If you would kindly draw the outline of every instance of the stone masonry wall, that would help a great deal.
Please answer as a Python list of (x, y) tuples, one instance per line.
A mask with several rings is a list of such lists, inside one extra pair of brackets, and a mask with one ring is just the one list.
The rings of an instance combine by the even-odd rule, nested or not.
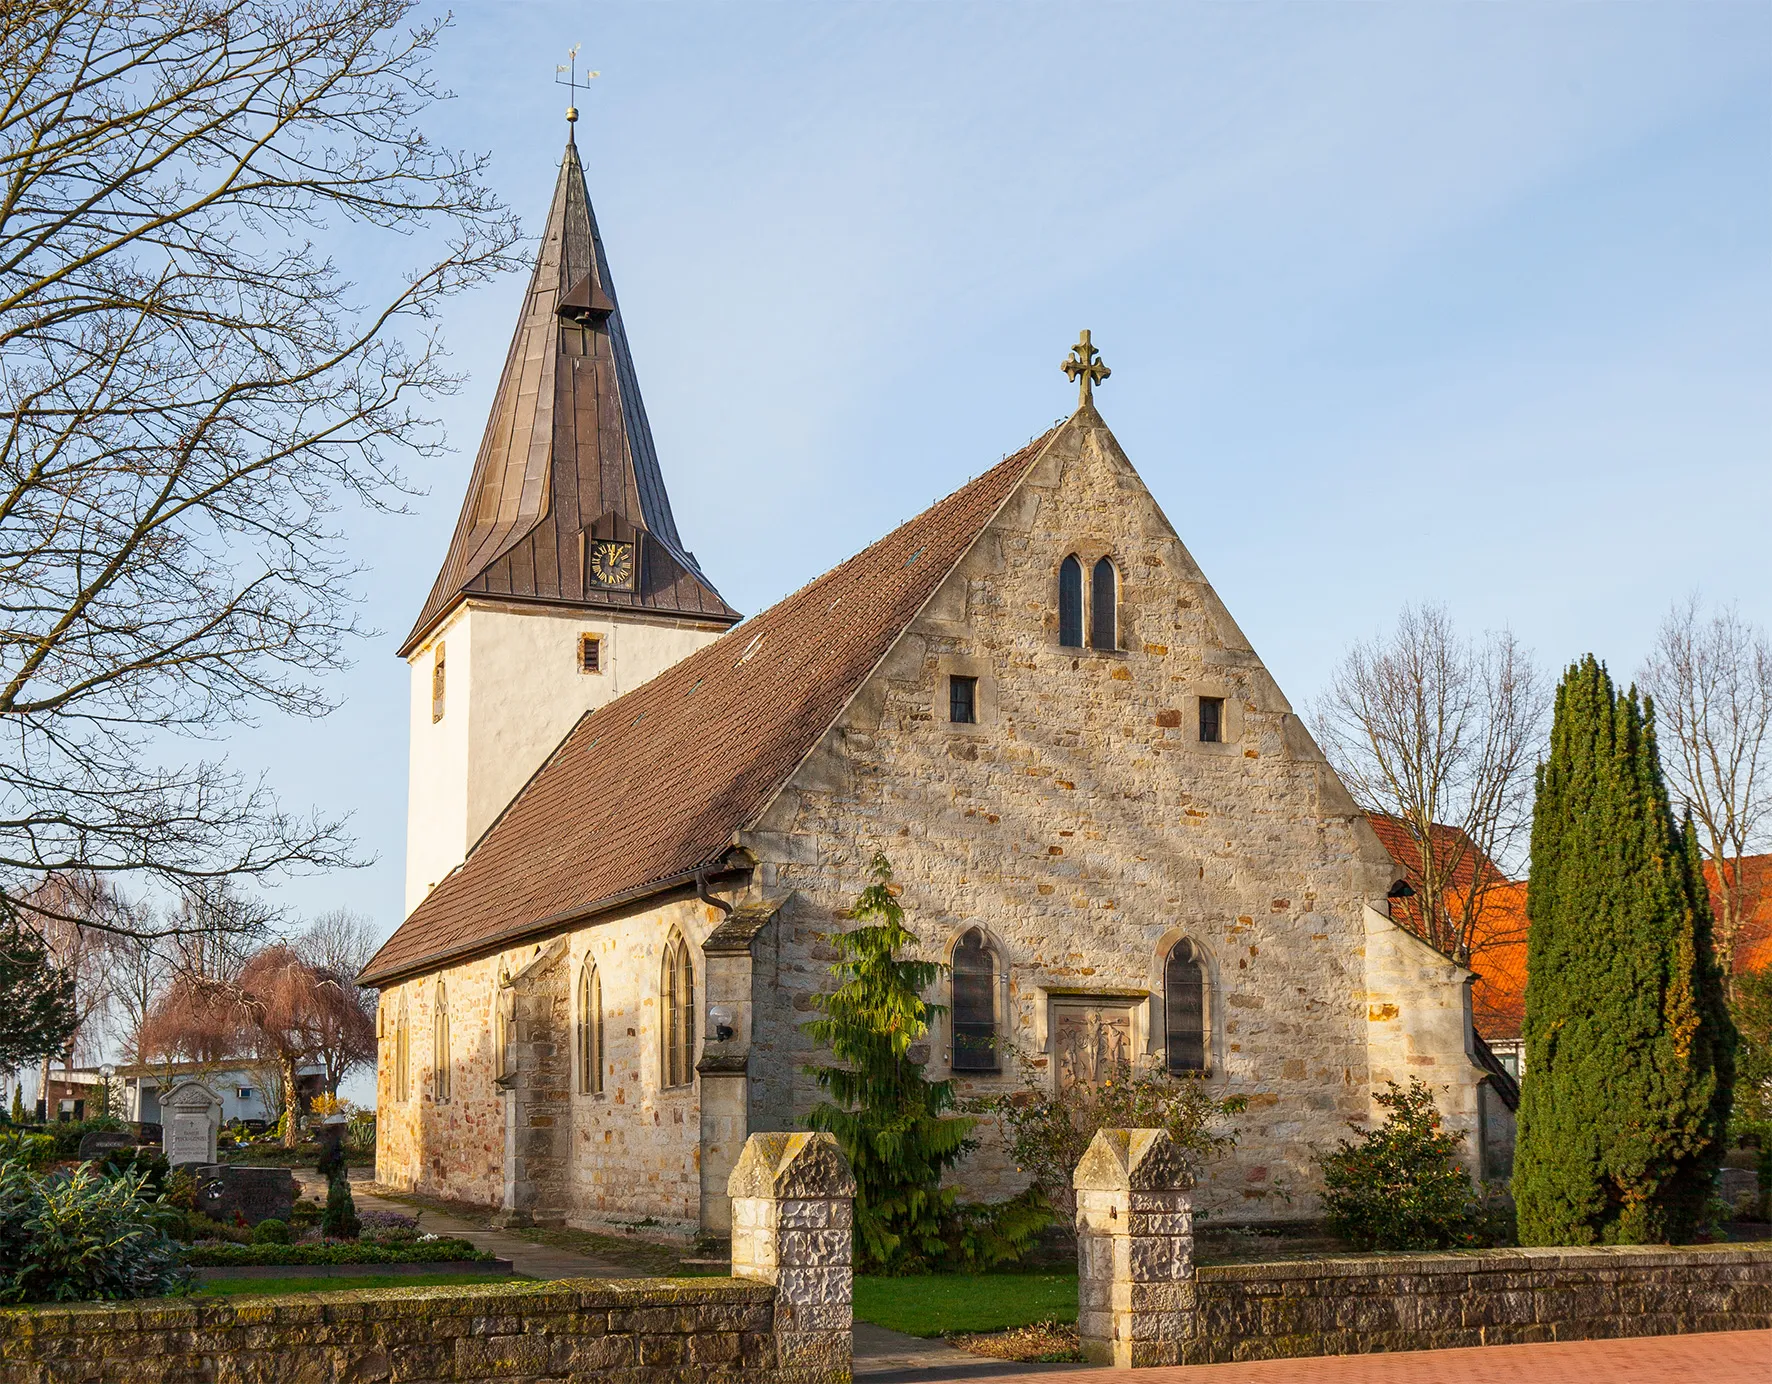
[[(1103, 426), (1086, 413), (1059, 437), (746, 839), (759, 858), (762, 893), (787, 902), (778, 920), (780, 1022), (758, 1025), (774, 1080), (794, 1083), (788, 1105), (799, 1116), (815, 1096), (799, 1069), (810, 1055), (798, 1028), (814, 992), (828, 987), (829, 945), (876, 849), (889, 854), (924, 955), (942, 961), (967, 927), (982, 926), (1007, 965), (1003, 1032), (1013, 1045), (1001, 1076), (960, 1078), (962, 1095), (980, 1097), (1050, 1080), (1049, 1002), (1069, 994), (1140, 998), (1161, 990), (1161, 959), (1175, 938), (1190, 937), (1208, 958), (1211, 1085), (1249, 1098), (1235, 1157), (1216, 1168), (1199, 1200), (1218, 1214), (1257, 1218), (1314, 1215), (1309, 1144), (1328, 1144), (1369, 1115), (1364, 903), (1384, 897), (1393, 866), (1253, 650)], [(1121, 574), (1119, 651), (1061, 649), (1056, 626), (1058, 567), (1069, 552), (1089, 567), (1108, 554)], [(1020, 1181), (987, 1128), (987, 1144), (962, 1170), (965, 1191), (997, 1198)], [(979, 724), (948, 722), (947, 676), (978, 677)], [(1198, 697), (1225, 697), (1225, 744), (1198, 741)], [(1141, 1002), (1134, 1011), (1138, 1052), (1160, 1051)], [(931, 1040), (931, 1076), (948, 1075), (945, 1035)]]
[(1192, 1328), (1179, 1353), (1186, 1364), (1331, 1354), (1347, 1354), (1548, 1341), (1772, 1328), (1772, 1248), (1730, 1244), (1706, 1247), (1611, 1247), (1505, 1250), (1194, 1268)]
[(822, 1384), (848, 1380), (847, 1357), (833, 1367), (781, 1366), (773, 1332), (776, 1290), (768, 1284), (728, 1279), (581, 1281), (393, 1289), (230, 1299), (201, 1299), (0, 1310), (0, 1384), (213, 1384), (219, 1380), (251, 1380), (259, 1384), (443, 1384), (471, 1381), (596, 1381), (600, 1384), (659, 1384), (691, 1378), (711, 1384)]
[[(564, 1198), (566, 1223), (587, 1227), (650, 1217), (674, 1229), (694, 1228), (700, 1214), (698, 1086), (661, 1088), (657, 1016), (662, 951), (671, 926), (687, 938), (696, 967), (698, 1046), (706, 1003), (700, 944), (720, 919), (717, 910), (686, 899), (614, 917), (566, 935), (560, 967), (568, 1021), (559, 1058), (568, 1080), (540, 1087), (565, 1113), (570, 1132)], [(443, 974), (450, 1011), (451, 1098), (437, 1102), (433, 1054), (434, 974), (384, 991), (378, 1106), (377, 1178), (392, 1187), (497, 1206), (505, 1197), (505, 1094), (494, 1084), (493, 1007), (500, 974), (516, 976), (539, 955), (536, 943), (449, 968)], [(597, 964), (603, 1003), (603, 1091), (595, 1094), (579, 1090), (575, 1045), (580, 976), (586, 959)], [(392, 1015), (403, 999), (408, 1004), (411, 1052), (410, 1097), (396, 1101), (391, 1078)]]

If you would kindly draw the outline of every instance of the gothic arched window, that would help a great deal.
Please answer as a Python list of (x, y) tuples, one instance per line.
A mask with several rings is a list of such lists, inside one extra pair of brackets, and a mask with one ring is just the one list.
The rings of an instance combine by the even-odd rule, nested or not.
[(579, 1075), (579, 1090), (581, 1094), (600, 1094), (603, 1088), (602, 1074), (603, 1022), (600, 976), (595, 963), (586, 959), (580, 976), (577, 1039), (577, 1056)]
[(952, 1068), (957, 1071), (996, 1071), (999, 1066), (997, 1035), (997, 999), (999, 968), (997, 955), (983, 931), (975, 927), (962, 936), (954, 951), (951, 974)]
[(435, 989), (433, 1019), (433, 1085), (434, 1099), (440, 1103), (450, 1100), (451, 1080), (451, 1066), (449, 1016), (446, 985), (440, 977)]
[(1164, 965), (1164, 1019), (1166, 1067), (1171, 1074), (1180, 1075), (1205, 1071), (1206, 1065), (1206, 972), (1200, 952), (1190, 940), (1182, 939), (1171, 948)]
[(1090, 622), (1090, 646), (1099, 650), (1114, 650), (1118, 648), (1117, 610), (1118, 579), (1115, 567), (1109, 558), (1103, 557), (1094, 566), (1091, 577)]
[(395, 1041), (393, 1058), (395, 1098), (402, 1101), (408, 1100), (410, 1091), (409, 1080), (410, 1034), (407, 1000), (402, 995), (396, 1013)]
[(1059, 642), (1063, 647), (1081, 648), (1084, 642), (1082, 580), (1082, 565), (1074, 554), (1066, 557), (1061, 565), (1059, 576)]
[(681, 935), (673, 930), (665, 948), (661, 974), (660, 1032), (661, 1036), (661, 1084), (668, 1087), (689, 1085), (692, 1081), (694, 1040), (694, 985), (692, 964), (688, 947)]

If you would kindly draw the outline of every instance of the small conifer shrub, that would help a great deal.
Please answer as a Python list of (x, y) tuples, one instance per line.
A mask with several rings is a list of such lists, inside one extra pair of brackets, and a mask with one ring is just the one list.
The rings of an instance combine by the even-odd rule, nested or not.
[(361, 1232), (361, 1224), (347, 1178), (341, 1175), (330, 1179), (327, 1199), (320, 1223), (321, 1232), (324, 1237), (334, 1239), (356, 1239)]
[(1616, 690), (1603, 666), (1590, 655), (1569, 669), (1557, 693), (1549, 756), (1539, 768), (1531, 844), (1525, 1037), (1526, 1057), (1513, 1183), (1521, 1243), (1531, 1245), (1680, 1242), (1691, 1239), (1708, 1217), (1730, 1112), (1735, 1039), (1711, 945), (1711, 912), (1691, 825), (1676, 822), (1661, 771), (1650, 704)]
[(953, 1081), (929, 1081), (910, 1048), (927, 1035), (930, 1017), (945, 1010), (920, 998), (946, 970), (938, 963), (904, 959), (899, 953), (916, 943), (893, 891), (891, 865), (878, 853), (871, 863), (872, 882), (861, 892), (848, 916), (859, 925), (831, 938), (839, 957), (831, 972), (840, 983), (833, 992), (812, 997), (822, 1016), (803, 1025), (804, 1031), (836, 1060), (805, 1069), (830, 1098), (816, 1104), (809, 1116), (810, 1127), (833, 1134), (849, 1161), (856, 1179), (855, 1229), (857, 1269), (865, 1272), (912, 1273), (939, 1267), (985, 1267), (1017, 1258), (1052, 1218), (1038, 1190), (994, 1206), (960, 1205), (953, 1190), (940, 1185), (943, 1174), (973, 1149), (973, 1118), (949, 1113), (956, 1101)]
[(1479, 1243), (1479, 1216), (1469, 1175), (1456, 1159), (1463, 1137), (1444, 1129), (1431, 1092), (1418, 1078), (1405, 1090), (1393, 1081), (1373, 1098), (1388, 1111), (1384, 1124), (1353, 1141), (1342, 1140), (1334, 1151), (1318, 1157), (1330, 1229), (1362, 1250), (1423, 1250), (1459, 1247)]

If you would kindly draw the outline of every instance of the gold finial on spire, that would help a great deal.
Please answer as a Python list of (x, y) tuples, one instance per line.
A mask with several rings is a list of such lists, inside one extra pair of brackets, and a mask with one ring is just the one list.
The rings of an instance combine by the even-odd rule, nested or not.
[[(566, 114), (569, 125), (575, 123), (579, 117), (576, 102), (576, 92), (578, 88), (576, 73), (576, 61), (581, 45), (575, 43), (569, 51), (569, 64), (557, 65), (555, 83), (568, 86), (572, 94)], [(589, 71), (586, 77), (587, 90), (589, 81), (601, 75), (598, 71)], [(569, 80), (564, 83), (559, 82), (560, 73), (569, 73)]]
[(1069, 378), (1079, 383), (1079, 408), (1091, 405), (1093, 386), (1107, 379), (1112, 372), (1099, 358), (1100, 352), (1092, 345), (1090, 330), (1081, 330), (1080, 339), (1071, 349), (1071, 356), (1063, 364), (1063, 369)]

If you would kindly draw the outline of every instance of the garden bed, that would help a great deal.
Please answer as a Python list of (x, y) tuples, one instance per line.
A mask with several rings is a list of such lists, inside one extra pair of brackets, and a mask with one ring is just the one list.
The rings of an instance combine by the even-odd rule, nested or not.
[(192, 1246), (184, 1260), (189, 1267), (205, 1269), (259, 1267), (382, 1265), (457, 1263), (483, 1266), (496, 1262), (493, 1256), (462, 1239), (440, 1238), (397, 1243), (328, 1242), (304, 1244), (255, 1243), (249, 1244), (200, 1243)]

